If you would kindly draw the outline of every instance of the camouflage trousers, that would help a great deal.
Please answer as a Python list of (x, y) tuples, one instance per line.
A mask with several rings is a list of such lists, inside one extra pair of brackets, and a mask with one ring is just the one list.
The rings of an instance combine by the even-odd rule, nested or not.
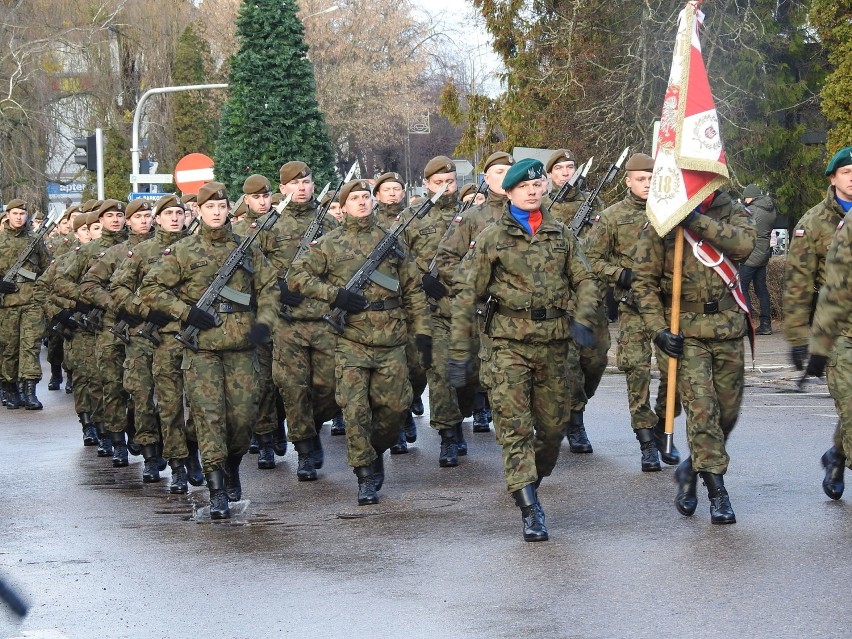
[(834, 445), (846, 458), (846, 464), (852, 469), (852, 338), (842, 336), (837, 339), (826, 369), (827, 381), (830, 393), (834, 400), (839, 419), (834, 435)]
[(744, 390), (744, 351), (742, 339), (720, 340), (707, 340), (687, 337), (684, 343), (684, 352), (678, 367), (678, 386), (686, 415), (686, 430), (694, 471), (724, 475), (727, 469), (729, 460), (725, 444), (738, 419)]
[(163, 458), (168, 459), (182, 459), (187, 457), (189, 453), (187, 446), (187, 440), (196, 441), (196, 437), (193, 420), (187, 420), (184, 405), (184, 383), (182, 365), (185, 347), (174, 338), (174, 334), (161, 334), (162, 342), (154, 351), (152, 357), (152, 371), (163, 444)]
[(46, 358), (48, 362), (53, 365), (62, 365), (64, 362), (64, 340), (58, 332), (49, 329), (48, 336)]
[(459, 404), (469, 406), (472, 412), (472, 403), (476, 388), (476, 384), (470, 384), (464, 388), (456, 389), (450, 386), (446, 378), (447, 364), (449, 358), (450, 324), (449, 319), (433, 314), (432, 319), (432, 366), (426, 372), (429, 390), (430, 425), (433, 429), (439, 430), (453, 428), (463, 420), (463, 414)]
[(230, 455), (241, 456), (247, 452), (253, 426), (257, 418), (260, 387), (260, 368), (255, 350), (235, 351), (201, 351), (195, 353), (185, 348), (181, 365), (184, 375), (184, 388), (196, 430), (201, 457), (203, 471), (207, 473), (224, 468), (225, 459)]
[(316, 436), (316, 426), (332, 418), (339, 410), (335, 401), (335, 363), (334, 354), (336, 338), (324, 320), (285, 322), (275, 331), (272, 370), (275, 383), (283, 397), (287, 413), (287, 429), (289, 439), (294, 442), (310, 439)]
[(409, 330), (408, 341), (406, 345), (406, 357), (407, 361), (409, 382), (412, 387), (413, 397), (420, 397), (426, 389), (427, 383), (427, 372), (423, 365), (421, 356), (416, 346), (415, 335)]
[(124, 343), (106, 330), (102, 330), (97, 336), (96, 347), (97, 374), (100, 385), (102, 401), (102, 422), (106, 431), (115, 433), (124, 432), (127, 427), (127, 410), (129, 397), (123, 386), (123, 366), (125, 355)]
[(134, 441), (140, 445), (157, 444), (161, 439), (160, 432), (154, 400), (154, 379), (152, 368), (154, 344), (144, 337), (131, 336), (130, 343), (125, 348), (124, 372), (123, 383), (125, 390), (129, 393), (135, 416), (135, 430)]
[(571, 401), (571, 410), (581, 412), (585, 409), (587, 402), (594, 395), (608, 364), (608, 353), (611, 343), (608, 324), (605, 314), (605, 309), (602, 303), (598, 308), (595, 324), (591, 327), (594, 333), (595, 345), (591, 347), (585, 347), (579, 348), (572, 343), (568, 357), (569, 365), (575, 372), (576, 381)]
[[(649, 334), (637, 312), (621, 304), (619, 316), (619, 331), (617, 343), (617, 366), (626, 376), (628, 404), (633, 430), (652, 428), (656, 426), (658, 419), (664, 419), (667, 399), (668, 362), (669, 358), (658, 348), (654, 348), (660, 372), (660, 381), (655, 408), (651, 409), (650, 398), (652, 342), (653, 336)], [(675, 415), (680, 414), (680, 400), (676, 395)]]
[(73, 373), (73, 393), (76, 413), (90, 412), (95, 422), (102, 422), (103, 407), (101, 400), (100, 381), (97, 377), (96, 344), (97, 337), (92, 333), (82, 329), (74, 331), (73, 337), (70, 341), (66, 341), (66, 364)]
[(40, 380), (42, 375), (39, 359), (41, 344), (45, 331), (44, 315), (40, 306), (33, 304), (26, 304), (21, 306), (0, 307), (0, 353), (3, 357), (0, 361), (0, 371), (3, 381), (12, 382), (27, 380)]
[(412, 401), (412, 391), (408, 379), (405, 345), (390, 347), (367, 346), (338, 337), (335, 350), (336, 400), (342, 411), (346, 425), (347, 451), (347, 463), (353, 467), (367, 466), (397, 441), (403, 421)]
[(273, 349), (272, 344), (264, 344), (257, 347), (257, 358), (260, 369), (260, 375), (258, 380), (259, 388), (257, 421), (253, 426), (252, 432), (257, 435), (275, 432), (278, 426), (278, 411), (277, 407), (279, 392), (273, 380)]
[(575, 372), (568, 368), (569, 341), (558, 341), (545, 344), (529, 344), (494, 337), (481, 351), (483, 370), (487, 368), (490, 382), (489, 394), (497, 440), (502, 447), (504, 470), (508, 491), (512, 492), (551, 474), (558, 459), (564, 426), (568, 419), (568, 408), (573, 386), (568, 375)]

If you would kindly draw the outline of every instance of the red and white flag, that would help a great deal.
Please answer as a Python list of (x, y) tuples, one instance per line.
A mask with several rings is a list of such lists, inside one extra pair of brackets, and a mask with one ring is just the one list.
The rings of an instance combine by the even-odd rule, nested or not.
[(669, 82), (664, 101), (657, 143), (652, 182), (646, 209), (650, 222), (661, 237), (672, 229), (716, 189), (727, 183), (729, 177), (718, 119), (703, 60), (697, 29), (705, 17), (698, 9), (701, 0), (691, 0), (679, 14), (678, 27)]

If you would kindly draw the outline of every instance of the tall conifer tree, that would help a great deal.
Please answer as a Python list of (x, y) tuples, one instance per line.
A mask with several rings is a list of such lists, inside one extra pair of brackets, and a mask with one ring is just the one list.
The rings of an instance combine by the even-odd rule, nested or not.
[[(192, 152), (198, 152), (210, 155), (213, 151), (215, 140), (215, 123), (210, 120), (210, 106), (208, 93), (202, 91), (176, 92), (173, 98), (172, 125), (171, 129), (174, 136), (175, 151), (175, 161)], [(172, 66), (172, 79), (175, 85), (194, 85), (207, 83), (207, 69), (209, 65), (210, 52), (208, 44), (200, 38), (190, 24), (182, 33), (178, 41)]]

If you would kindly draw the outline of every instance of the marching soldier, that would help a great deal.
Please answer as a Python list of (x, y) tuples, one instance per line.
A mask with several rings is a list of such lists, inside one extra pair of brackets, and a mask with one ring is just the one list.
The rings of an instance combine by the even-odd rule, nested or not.
[(373, 194), (377, 201), (375, 212), (378, 223), (382, 226), (389, 229), (397, 222), (401, 214), (406, 207), (405, 201), (404, 180), (397, 172), (387, 172), (377, 178), (373, 187)]
[(750, 284), (754, 283), (754, 289), (760, 304), (760, 322), (755, 331), (755, 335), (771, 335), (771, 304), (766, 282), (766, 269), (771, 256), (770, 239), (776, 219), (775, 206), (771, 197), (763, 194), (760, 188), (754, 184), (750, 184), (745, 187), (742, 200), (751, 215), (756, 228), (757, 238), (754, 249), (749, 257), (740, 267), (740, 284), (751, 314), (753, 315), (749, 291)]
[[(697, 507), (696, 474), (700, 474), (707, 488), (713, 525), (735, 523), (735, 516), (723, 479), (729, 460), (725, 444), (738, 419), (744, 388), (744, 360), (743, 341), (749, 320), (726, 281), (710, 262), (700, 261), (695, 252), (684, 250), (683, 276), (680, 309), (680, 334), (674, 336), (669, 329), (671, 303), (674, 243), (673, 233), (661, 239), (651, 226), (643, 230), (634, 253), (633, 290), (641, 316), (655, 343), (670, 356), (680, 358), (677, 383), (687, 417), (686, 428), (691, 455), (678, 466), (675, 477), (678, 482), (676, 506), (681, 515), (691, 516)], [(746, 259), (753, 249), (756, 233), (747, 212), (726, 193), (717, 190), (680, 223), (688, 233), (736, 261)], [(716, 266), (727, 264), (723, 255)], [(730, 264), (734, 279), (737, 266)]]
[(431, 353), (427, 354), (429, 329), (425, 299), (416, 267), (408, 254), (395, 253), (385, 259), (379, 270), (384, 276), (398, 282), (394, 291), (372, 282), (361, 292), (347, 290), (345, 286), (386, 233), (372, 212), (371, 186), (364, 180), (353, 180), (340, 190), (340, 200), (346, 216), (340, 226), (318, 240), (293, 266), (287, 282), (291, 291), (319, 300), (350, 314), (343, 334), (337, 337), (335, 350), (336, 398), (345, 418), (348, 455), (348, 462), (358, 478), (358, 504), (378, 504), (377, 492), (384, 481), (383, 453), (397, 441), (401, 424), (411, 403), (412, 393), (407, 377), (405, 348), (410, 324), (426, 361), (431, 360)]
[[(52, 238), (47, 242), (47, 247), (52, 259), (55, 260), (72, 250), (76, 244), (72, 226), (72, 219), (75, 213), (79, 213), (79, 205), (71, 205), (63, 214), (52, 233)], [(64, 341), (60, 332), (52, 330), (49, 325), (47, 347), (47, 360), (51, 367), (51, 375), (47, 389), (51, 391), (60, 389), (63, 379), (64, 349)]]
[(459, 200), (463, 205), (474, 199), (472, 206), (481, 205), (485, 200), (485, 195), (481, 193), (477, 193), (477, 185), (474, 183), (469, 183), (460, 189), (459, 194)]
[[(598, 286), (587, 262), (569, 230), (541, 208), (546, 186), (544, 167), (538, 160), (524, 159), (508, 169), (501, 184), (508, 197), (501, 219), (488, 227), (473, 239), (456, 277), (464, 278), (453, 301), (450, 358), (447, 376), (454, 387), (465, 384), (474, 320), (470, 310), (476, 300), (488, 300), (485, 333), (479, 355), (483, 374), (487, 377), (498, 441), (502, 444), (505, 476), (508, 490), (521, 510), (525, 542), (548, 540), (544, 514), (536, 493), (542, 479), (551, 474), (557, 460), (571, 394), (568, 360), (570, 336), (587, 346), (594, 337), (590, 327), (599, 301)], [(568, 317), (573, 302), (575, 317)]]
[(614, 287), (616, 299), (620, 301), (617, 364), (626, 375), (628, 402), (634, 434), (640, 443), (642, 472), (660, 471), (660, 455), (667, 464), (676, 465), (680, 462), (678, 450), (673, 447), (671, 453), (665, 453), (664, 438), (668, 361), (667, 356), (657, 347), (656, 354), (661, 374), (656, 406), (652, 412), (650, 404), (651, 360), (651, 345), (654, 335), (649, 334), (637, 309), (632, 288), (633, 270), (637, 238), (648, 224), (645, 211), (655, 160), (646, 154), (636, 153), (627, 161), (625, 183), (629, 190), (624, 199), (601, 212), (587, 238), (586, 254), (596, 274), (606, 285)]

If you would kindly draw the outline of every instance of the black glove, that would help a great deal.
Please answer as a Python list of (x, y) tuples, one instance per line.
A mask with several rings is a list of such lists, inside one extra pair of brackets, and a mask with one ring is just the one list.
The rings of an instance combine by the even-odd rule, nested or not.
[(53, 324), (59, 323), (73, 330), (78, 329), (79, 325), (72, 317), (75, 312), (70, 309), (64, 309), (55, 316), (53, 320)]
[(632, 284), (633, 278), (632, 269), (628, 268), (624, 268), (618, 277), (617, 284), (620, 288), (625, 289), (630, 289)]
[(825, 370), (828, 359), (828, 357), (821, 355), (811, 354), (807, 366), (805, 376), (811, 376), (820, 378), (825, 375)]
[(432, 337), (427, 335), (417, 334), (415, 338), (416, 349), (420, 352), (424, 368), (427, 369), (431, 368), (432, 364)]
[(211, 314), (201, 309), (194, 305), (190, 307), (187, 323), (201, 330), (207, 330), (216, 326), (217, 324), (216, 318)]
[(449, 359), (447, 363), (447, 369), (446, 374), (449, 385), (454, 388), (461, 388), (467, 385), (467, 375), (469, 364), (469, 357), (462, 360)]
[(348, 291), (344, 288), (340, 288), (335, 299), (330, 305), (333, 308), (339, 308), (350, 313), (356, 313), (365, 311), (369, 307), (369, 303), (365, 297), (359, 293)]
[(290, 291), (285, 280), (279, 280), (280, 296), (280, 301), (282, 305), (290, 307), (297, 307), (303, 302), (304, 296), (296, 292)]
[(695, 220), (699, 213), (698, 209), (696, 208), (689, 213), (678, 225), (689, 229), (691, 225)]
[(248, 335), (249, 341), (256, 346), (264, 345), (269, 343), (271, 333), (268, 325), (263, 323), (259, 323), (252, 325)]
[(126, 322), (130, 327), (135, 327), (142, 323), (143, 319), (139, 316), (134, 314), (129, 313), (124, 310), (120, 310), (117, 314), (117, 320)]
[(569, 331), (572, 337), (578, 346), (587, 348), (595, 345), (595, 338), (592, 329), (576, 321), (571, 321), (569, 327)]
[(671, 357), (679, 358), (683, 355), (684, 339), (682, 333), (675, 335), (668, 329), (661, 329), (656, 335), (653, 341), (660, 349)]
[(74, 312), (79, 312), (84, 315), (85, 315), (92, 311), (94, 307), (87, 303), (80, 301), (76, 301)]
[(0, 294), (11, 294), (16, 292), (19, 290), (17, 285), (13, 282), (9, 282), (0, 280)]
[(174, 318), (168, 314), (158, 310), (151, 309), (146, 317), (146, 321), (151, 323), (161, 328), (162, 328), (174, 320)]
[(435, 277), (428, 273), (423, 275), (422, 280), (422, 288), (429, 297), (436, 300), (440, 300), (447, 295), (447, 288)]
[(791, 349), (791, 359), (797, 371), (801, 371), (804, 370), (808, 357), (809, 350), (807, 345), (803, 345), (801, 346), (796, 346)]

